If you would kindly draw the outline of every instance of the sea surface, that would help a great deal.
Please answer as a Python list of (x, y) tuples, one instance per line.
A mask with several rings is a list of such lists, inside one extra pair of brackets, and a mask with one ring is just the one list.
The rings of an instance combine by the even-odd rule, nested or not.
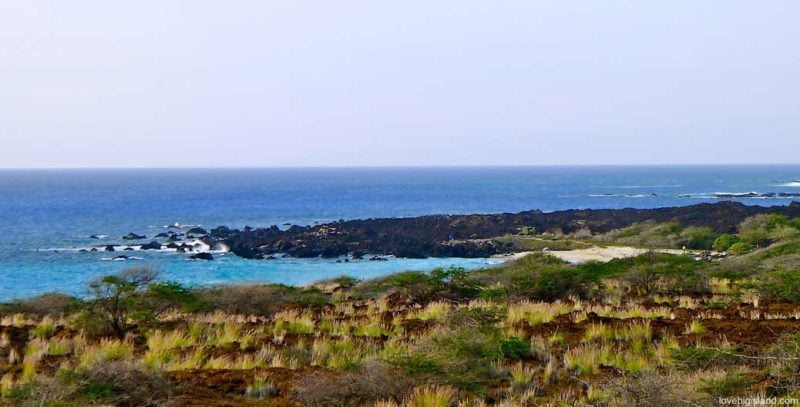
[(121, 236), (130, 232), (152, 236), (166, 230), (167, 224), (198, 225), (207, 228), (223, 225), (234, 227), (298, 224), (305, 225), (338, 220), (377, 217), (405, 217), (432, 214), (498, 213), (538, 209), (549, 211), (576, 208), (647, 208), (685, 205), (731, 199), (750, 205), (788, 205), (795, 198), (781, 194), (800, 194), (800, 165), (775, 166), (553, 167), (384, 168), (313, 169), (58, 170), (0, 170), (0, 302), (56, 290), (81, 295), (89, 280), (133, 266), (156, 267), (166, 278), (192, 285), (247, 282), (270, 282), (302, 284), (341, 275), (367, 278), (404, 270), (427, 270), (434, 267), (456, 265), (474, 269), (497, 263), (499, 259), (395, 259), (385, 262), (355, 261), (341, 263), (328, 259), (281, 259), (273, 261), (244, 260), (227, 253), (215, 253), (215, 261), (189, 261), (183, 253), (153, 251), (128, 252), (132, 259), (114, 262), (112, 252), (81, 253), (78, 249), (122, 242)]

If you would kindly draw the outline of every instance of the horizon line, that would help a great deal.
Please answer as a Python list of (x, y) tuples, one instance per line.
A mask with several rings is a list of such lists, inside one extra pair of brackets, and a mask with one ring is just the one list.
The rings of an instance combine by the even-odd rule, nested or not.
[(150, 167), (142, 166), (86, 166), (64, 167), (0, 167), (0, 171), (51, 171), (92, 170), (246, 170), (269, 169), (279, 170), (290, 169), (404, 169), (469, 168), (552, 168), (585, 167), (638, 167), (642, 168), (669, 167), (696, 167), (735, 166), (739, 167), (750, 166), (800, 166), (798, 163), (664, 163), (644, 164), (640, 163), (622, 164), (603, 163), (601, 164), (489, 164), (467, 165), (435, 164), (413, 165), (337, 165), (307, 166), (303, 165), (273, 166), (154, 166)]

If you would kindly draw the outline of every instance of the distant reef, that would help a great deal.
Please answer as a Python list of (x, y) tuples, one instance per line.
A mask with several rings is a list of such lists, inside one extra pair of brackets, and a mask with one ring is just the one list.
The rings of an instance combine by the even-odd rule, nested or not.
[(800, 216), (800, 202), (793, 202), (787, 206), (761, 207), (726, 201), (685, 206), (650, 209), (601, 209), (567, 210), (547, 213), (537, 210), (514, 213), (458, 215), (435, 215), (405, 218), (385, 218), (341, 221), (311, 226), (292, 226), (284, 230), (277, 227), (233, 229), (223, 226), (210, 230), (208, 238), (226, 244), (235, 255), (251, 259), (273, 259), (278, 255), (302, 258), (351, 256), (357, 259), (368, 253), (372, 255), (414, 258), (439, 257), (487, 257), (492, 255), (513, 252), (513, 247), (500, 244), (490, 239), (508, 234), (518, 233), (525, 228), (532, 228), (537, 232), (571, 233), (580, 230), (602, 233), (647, 221), (661, 222), (676, 221), (685, 227), (692, 226), (710, 227), (717, 233), (734, 232), (738, 224), (748, 217), (763, 213), (783, 214), (792, 217)]

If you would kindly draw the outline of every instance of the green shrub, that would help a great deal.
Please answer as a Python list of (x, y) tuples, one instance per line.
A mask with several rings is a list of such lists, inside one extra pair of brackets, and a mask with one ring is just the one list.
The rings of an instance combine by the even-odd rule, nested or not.
[(358, 296), (372, 297), (376, 297), (388, 291), (396, 291), (407, 296), (413, 301), (420, 303), (425, 303), (431, 300), (439, 288), (437, 282), (432, 279), (427, 273), (415, 271), (408, 271), (395, 274), (381, 278), (363, 282), (355, 286), (352, 291)]
[(743, 372), (730, 372), (723, 377), (718, 379), (708, 380), (702, 380), (699, 387), (699, 390), (713, 397), (724, 397), (743, 396), (749, 394), (749, 388), (758, 381), (750, 375)]
[(496, 301), (501, 300), (507, 297), (508, 293), (507, 289), (503, 287), (497, 287), (493, 288), (485, 288), (480, 292), (478, 296), (483, 299), (492, 301)]
[(665, 223), (657, 223), (648, 221), (629, 226), (620, 230), (616, 230), (594, 237), (594, 240), (646, 247), (665, 248), (679, 248), (684, 247), (695, 249), (709, 249), (714, 241), (716, 236), (713, 230), (708, 227), (691, 226), (684, 228), (677, 220)]
[(0, 304), (0, 313), (10, 314), (15, 313), (21, 313), (42, 316), (47, 315), (56, 316), (68, 314), (79, 309), (83, 305), (81, 299), (64, 294), (54, 292), (40, 295), (32, 298), (5, 303)]
[(711, 248), (713, 243), (715, 240), (715, 235), (712, 229), (707, 227), (697, 227), (693, 226), (686, 228), (679, 233), (678, 245), (692, 249), (698, 249), (705, 250)]
[(783, 333), (773, 345), (768, 348), (766, 354), (781, 362), (773, 364), (770, 368), (774, 370), (770, 373), (777, 379), (775, 385), (778, 395), (790, 394), (800, 392), (800, 333)]
[(758, 253), (758, 258), (763, 260), (781, 257), (784, 256), (796, 254), (800, 254), (800, 240), (796, 240), (783, 243), (773, 245), (763, 250)]
[(753, 246), (749, 243), (745, 242), (737, 242), (729, 247), (728, 252), (734, 255), (742, 255), (750, 252), (753, 250)]
[(512, 276), (512, 289), (516, 295), (542, 301), (553, 301), (559, 299), (565, 299), (572, 296), (583, 298), (588, 297), (590, 290), (590, 281), (587, 279), (574, 268), (546, 268)]
[(761, 293), (765, 297), (770, 299), (794, 302), (800, 302), (800, 272), (793, 270), (778, 269), (776, 270), (762, 272), (757, 278), (758, 282), (755, 286)]
[(734, 234), (722, 234), (713, 241), (712, 248), (715, 250), (721, 252), (727, 251), (732, 245), (739, 242), (738, 236)]
[(741, 240), (755, 246), (764, 246), (774, 241), (779, 240), (788, 236), (797, 235), (796, 220), (790, 221), (785, 215), (775, 214), (759, 214), (744, 220), (739, 227), (739, 236)]
[(304, 306), (308, 307), (317, 308), (321, 307), (330, 303), (330, 298), (326, 295), (320, 290), (316, 288), (307, 288), (300, 293), (297, 298), (297, 301)]
[(200, 289), (195, 291), (200, 303), (204, 304), (207, 308), (235, 314), (250, 314), (270, 316), (283, 309), (289, 304), (297, 302), (301, 292), (300, 288), (279, 284), (267, 284), (263, 285), (222, 285)]
[(509, 337), (511, 338), (504, 339), (500, 341), (501, 351), (504, 357), (514, 360), (522, 359), (531, 355), (530, 343), (517, 337)]
[(697, 261), (687, 256), (651, 252), (629, 259), (620, 260), (618, 264), (627, 265), (627, 269), (620, 277), (630, 285), (645, 294), (659, 293), (670, 294), (705, 294), (708, 290), (706, 278), (700, 271), (706, 266), (703, 262)]
[(197, 304), (195, 293), (178, 283), (157, 281), (158, 273), (152, 270), (144, 268), (133, 268), (114, 275), (108, 275), (90, 283), (91, 299), (88, 304), (87, 313), (104, 321), (107, 326), (117, 337), (123, 338), (133, 325), (143, 326), (154, 323), (160, 315), (169, 310), (178, 308), (186, 310), (193, 309)]
[[(487, 382), (491, 380), (494, 361), (504, 356), (500, 330), (496, 324), (502, 317), (501, 309), (477, 309), (460, 309), (449, 312), (443, 320), (446, 324), (433, 330), (429, 336), (424, 337), (399, 354), (392, 355), (387, 359), (407, 376), (423, 381), (434, 381), (443, 382), (465, 391), (482, 392)], [(521, 356), (521, 340), (506, 342), (505, 349), (512, 355), (516, 353)]]
[(707, 369), (713, 367), (729, 366), (738, 362), (738, 358), (731, 354), (732, 349), (722, 349), (722, 351), (715, 349), (695, 347), (686, 347), (670, 351), (670, 360), (681, 369), (690, 371), (702, 369)]
[(463, 267), (450, 266), (449, 268), (436, 268), (430, 272), (430, 277), (439, 290), (445, 290), (460, 297), (473, 298), (481, 291), (482, 287), (478, 281), (470, 278), (470, 273)]

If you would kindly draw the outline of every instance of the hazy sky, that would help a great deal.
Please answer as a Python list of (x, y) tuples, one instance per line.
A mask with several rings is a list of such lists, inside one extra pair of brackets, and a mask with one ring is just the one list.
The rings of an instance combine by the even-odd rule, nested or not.
[(0, 167), (119, 167), (564, 164), (697, 163), (797, 163), (800, 156), (800, 1), (393, 1), (134, 1), (7, 1), (0, 8)]

